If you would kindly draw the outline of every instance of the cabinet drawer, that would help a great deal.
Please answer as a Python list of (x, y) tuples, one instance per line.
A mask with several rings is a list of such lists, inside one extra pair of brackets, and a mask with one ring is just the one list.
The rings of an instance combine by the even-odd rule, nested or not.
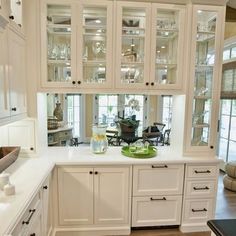
[(34, 198), (24, 213), (19, 222), (11, 234), (13, 236), (21, 236), (25, 235), (29, 228), (32, 222), (34, 222), (35, 217), (36, 217), (40, 214), (42, 206), (41, 205), (40, 194), (38, 193)]
[(149, 197), (133, 197), (132, 218), (132, 227), (139, 226), (156, 226), (163, 225), (161, 226), (168, 225), (179, 225), (180, 223), (181, 212), (182, 196), (151, 196)]
[(185, 200), (184, 203), (183, 222), (196, 223), (205, 222), (209, 219), (214, 217), (213, 214), (213, 206), (214, 202), (213, 199), (194, 199), (189, 200)]
[(186, 183), (186, 190), (185, 194), (187, 198), (197, 197), (197, 198), (201, 197), (202, 198), (210, 197), (214, 197), (216, 193), (217, 184), (216, 181), (212, 180), (187, 180)]
[(182, 194), (183, 185), (184, 165), (173, 165), (161, 164), (159, 165), (154, 165), (146, 166), (148, 165), (140, 166), (134, 166), (133, 181), (133, 195), (136, 196), (159, 195), (165, 195)]
[(187, 172), (187, 178), (200, 178), (205, 177), (203, 178), (210, 177), (217, 177), (218, 175), (218, 166), (216, 165), (205, 165), (207, 166), (201, 165), (202, 166), (194, 165), (187, 165), (186, 174)]

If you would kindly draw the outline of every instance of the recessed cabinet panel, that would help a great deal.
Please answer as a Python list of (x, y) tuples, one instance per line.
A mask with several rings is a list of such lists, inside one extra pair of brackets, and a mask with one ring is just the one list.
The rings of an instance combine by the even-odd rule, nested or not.
[(162, 195), (164, 194), (169, 195), (178, 194), (182, 194), (183, 185), (184, 165), (173, 165), (159, 164), (161, 165), (139, 166), (135, 166), (133, 176), (133, 196), (158, 195)]
[(93, 175), (90, 174), (91, 168), (69, 168), (58, 168), (58, 177), (59, 205), (59, 221), (60, 225), (76, 225), (93, 224)]
[(134, 197), (133, 199), (132, 218), (132, 227), (139, 226), (145, 226), (172, 225), (176, 225), (180, 224), (181, 209), (182, 201), (182, 196), (152, 196), (150, 197)]

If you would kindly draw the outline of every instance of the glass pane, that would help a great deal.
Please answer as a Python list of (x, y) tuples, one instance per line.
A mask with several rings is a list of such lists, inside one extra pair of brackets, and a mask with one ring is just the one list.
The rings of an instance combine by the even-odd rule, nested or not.
[(230, 140), (236, 141), (236, 117), (231, 117), (231, 123), (230, 136)]
[(233, 47), (231, 50), (231, 58), (235, 58), (236, 56), (236, 47)]
[(106, 58), (107, 36), (107, 9), (104, 7), (85, 7), (83, 10), (83, 78), (84, 82), (89, 83), (102, 83), (106, 81)]
[(228, 139), (229, 131), (229, 126), (230, 116), (221, 115), (223, 116), (221, 116), (220, 127), (220, 136), (224, 138)]
[(222, 86), (221, 90), (224, 91), (232, 91), (233, 81), (233, 70), (229, 69), (230, 70), (225, 70), (223, 73)]
[(223, 52), (223, 60), (229, 60), (230, 58), (230, 49), (225, 49)]
[(71, 65), (70, 61), (71, 57), (71, 10), (69, 6), (63, 5), (47, 5), (47, 42), (48, 46), (47, 50), (48, 60), (48, 82), (60, 81), (62, 82), (71, 80)]
[(161, 84), (173, 84), (176, 82), (177, 60), (178, 39), (179, 19), (179, 12), (174, 10), (167, 10), (157, 9), (156, 16), (156, 65), (155, 82)]
[(228, 162), (233, 161), (235, 161), (236, 159), (236, 142), (232, 141), (230, 141), (229, 144), (229, 149), (228, 158)]
[(236, 116), (236, 100), (234, 100), (236, 99), (232, 100), (232, 115), (235, 116)]
[(145, 34), (146, 14), (145, 9), (139, 9), (124, 7), (122, 10), (122, 28), (121, 51), (121, 81), (124, 83), (141, 83), (144, 81), (143, 74), (144, 60), (145, 38)]
[(224, 160), (226, 163), (227, 159), (227, 147), (228, 143), (227, 139), (221, 138), (220, 137), (219, 144), (219, 151), (218, 156)]
[[(226, 115), (230, 115), (231, 111), (231, 100), (224, 99), (222, 100), (221, 101), (221, 108), (222, 106), (221, 110), (222, 116), (223, 114)], [(235, 101), (234, 99), (233, 101)]]
[(144, 70), (143, 66), (141, 66), (133, 64), (127, 65), (122, 64), (121, 71), (121, 79), (123, 83), (142, 83), (143, 81), (143, 76)]
[(192, 129), (192, 146), (207, 146), (209, 141), (210, 120), (211, 116), (211, 112), (212, 100), (211, 102), (212, 94), (213, 68), (215, 61), (215, 36), (217, 13), (208, 11), (203, 11), (199, 10), (197, 13), (197, 23), (196, 48), (195, 69), (194, 92), (193, 110)]

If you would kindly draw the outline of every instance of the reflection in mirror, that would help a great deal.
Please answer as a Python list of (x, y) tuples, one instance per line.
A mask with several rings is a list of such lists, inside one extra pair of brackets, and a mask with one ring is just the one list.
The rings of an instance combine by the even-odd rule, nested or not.
[(170, 134), (172, 115), (172, 96), (166, 96), (127, 94), (47, 94), (47, 110), (48, 146), (69, 146), (88, 145), (92, 135), (92, 124), (102, 124), (107, 126), (106, 133), (108, 139), (109, 145), (116, 146), (126, 145), (134, 142), (138, 140), (146, 141), (153, 145), (170, 145), (169, 134)]

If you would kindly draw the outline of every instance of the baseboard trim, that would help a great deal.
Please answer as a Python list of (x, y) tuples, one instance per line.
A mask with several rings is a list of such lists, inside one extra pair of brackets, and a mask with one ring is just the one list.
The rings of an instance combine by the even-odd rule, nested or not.
[(75, 228), (77, 227), (71, 228), (73, 227), (67, 228), (56, 228), (55, 227), (53, 236), (102, 236), (107, 235), (105, 236), (112, 235), (129, 235), (131, 232), (131, 228), (127, 226), (128, 227), (103, 227), (85, 228)]
[(210, 229), (206, 224), (182, 224), (179, 229), (180, 229), (180, 231), (184, 233), (199, 232), (204, 232), (208, 231), (209, 233)]

